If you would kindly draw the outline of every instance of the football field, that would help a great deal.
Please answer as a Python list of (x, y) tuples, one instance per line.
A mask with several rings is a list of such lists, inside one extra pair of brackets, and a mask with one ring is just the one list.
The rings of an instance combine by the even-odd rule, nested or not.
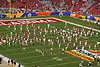
[[(79, 67), (79, 63), (81, 62), (81, 59), (77, 57), (75, 57), (67, 53), (62, 54), (62, 48), (66, 49), (65, 48), (68, 42), (69, 42), (69, 46), (67, 50), (65, 51), (69, 51), (74, 50), (73, 43), (74, 41), (75, 43), (75, 37), (72, 37), (72, 39), (70, 42), (66, 36), (66, 35), (69, 31), (68, 30), (69, 27), (70, 32), (73, 28), (73, 34), (75, 34), (75, 29), (80, 31), (82, 30), (84, 26), (85, 33), (86, 32), (91, 29), (91, 25), (94, 30), (94, 33), (91, 37), (90, 33), (88, 36), (85, 36), (83, 33), (82, 37), (79, 38), (79, 34), (78, 37), (77, 42), (74, 44), (78, 46), (78, 49), (82, 49), (82, 46), (83, 45), (85, 45), (85, 41), (86, 37), (88, 39), (87, 46), (85, 46), (85, 49), (88, 50), (100, 50), (100, 44), (97, 45), (96, 49), (94, 49), (94, 44), (98, 42), (100, 42), (100, 32), (98, 32), (98, 36), (96, 36), (96, 32), (99, 31), (100, 31), (100, 24), (97, 29), (96, 26), (96, 24), (80, 20), (80, 19), (73, 18), (65, 16), (62, 17), (62, 18), (54, 16), (52, 17), (41, 17), (25, 18), (25, 19), (35, 20), (34, 21), (33, 22), (35, 23), (29, 23), (29, 26), (26, 22), (26, 24), (22, 24), (22, 33), (21, 30), (21, 24), (16, 24), (16, 30), (14, 30), (14, 26), (13, 25), (9, 26), (5, 25), (0, 27), (0, 34), (1, 34), (0, 38), (4, 37), (4, 40), (6, 40), (7, 34), (9, 39), (11, 36), (11, 32), (13, 33), (12, 36), (12, 38), (18, 39), (17, 44), (13, 44), (12, 40), (14, 39), (10, 40), (10, 45), (6, 43), (5, 45), (1, 46), (0, 47), (0, 54), (11, 59), (12, 59), (18, 63), (21, 63), (25, 67), (35, 67), (35, 65), (39, 65), (41, 67)], [(22, 41), (25, 38), (26, 41), (28, 38), (28, 34), (29, 36), (29, 40), (27, 41), (27, 45), (25, 42), (24, 44), (26, 48), (26, 51), (22, 51), (23, 48)], [(64, 34), (65, 44), (63, 41), (63, 37), (61, 33), (60, 34), (61, 29), (64, 30), (66, 30), (66, 34)], [(93, 60), (92, 65), (94, 67), (100, 67), (100, 65), (98, 66), (96, 61), (94, 61)], [(84, 67), (88, 67), (88, 61), (82, 60), (84, 61), (83, 66)], [(31, 38), (35, 43), (34, 47), (33, 45), (30, 41)], [(50, 39), (55, 42), (52, 44), (54, 45), (50, 44), (52, 43), (47, 41)], [(42, 56), (41, 52), (42, 48), (44, 51), (44, 56)], [(19, 23), (24, 21), (23, 18), (19, 18), (19, 20), (21, 21)], [(20, 34), (20, 37), (21, 43), (19, 43), (18, 35), (19, 36)], [(89, 49), (88, 44), (91, 43), (91, 49)], [(18, 21), (18, 19), (8, 19), (9, 20), (13, 20)], [(79, 43), (80, 39), (82, 42), (82, 44), (81, 46)], [(42, 19), (42, 21), (38, 20), (36, 20), (33, 19), (38, 19)], [(59, 38), (59, 42), (58, 44), (57, 35)], [(57, 30), (54, 34), (54, 30), (55, 28), (55, 31), (57, 27)], [(52, 55), (51, 52), (51, 48), (53, 48)], [(40, 36), (41, 28), (42, 29), (42, 33)], [(59, 47), (59, 43), (61, 44), (60, 49)], [(65, 29), (65, 25), (67, 22), (66, 28)], [(44, 20), (43, 19), (43, 18), (47, 18), (47, 19)], [(44, 36), (45, 38), (45, 43), (44, 40)], [(51, 30), (52, 28), (52, 32), (50, 32)], [(41, 37), (41, 41), (39, 40)], [(51, 19), (49, 19), (48, 18), (51, 18), (53, 18)], [(68, 21), (70, 23), (67, 23)], [(54, 20), (51, 20), (53, 19), (54, 18)], [(23, 20), (20, 20), (21, 19), (23, 19)], [(49, 24), (49, 29), (48, 27)], [(44, 31), (46, 30), (47, 32)], [(32, 21), (28, 21), (30, 22)], [(40, 23), (41, 22), (43, 23)]]

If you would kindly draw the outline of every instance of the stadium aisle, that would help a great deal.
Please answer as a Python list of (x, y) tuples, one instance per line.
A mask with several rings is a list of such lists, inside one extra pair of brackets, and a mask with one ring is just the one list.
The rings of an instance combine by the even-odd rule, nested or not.
[(7, 62), (3, 61), (2, 60), (2, 64), (0, 64), (0, 67), (7, 67)]

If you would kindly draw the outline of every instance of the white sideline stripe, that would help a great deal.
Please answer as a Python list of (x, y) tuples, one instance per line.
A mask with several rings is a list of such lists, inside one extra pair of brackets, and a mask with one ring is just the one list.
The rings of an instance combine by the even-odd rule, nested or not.
[[(66, 23), (67, 23), (77, 26), (87, 28), (85, 29), (92, 29), (90, 27), (83, 26), (78, 24), (66, 21), (56, 18), (55, 19), (65, 22)], [(92, 30), (100, 32), (100, 30), (99, 30), (92, 28), (93, 29)]]
[[(39, 55), (37, 56), (33, 56), (22, 58), (17, 58), (20, 59), (25, 59), (35, 57), (41, 57), (43, 55)], [(52, 54), (53, 55), (62, 54), (60, 53), (54, 53), (56, 54)], [(47, 54), (49, 55), (45, 55), (47, 56), (51, 55), (51, 54)]]
[[(65, 65), (66, 64), (77, 63), (81, 61), (77, 61), (75, 62), (71, 62), (67, 63), (69, 62), (65, 63), (57, 64), (45, 66), (43, 67), (52, 67), (58, 65)], [(73, 65), (73, 67), (74, 67), (74, 66)], [(77, 67), (78, 67), (78, 66), (77, 65)]]
[[(0, 54), (0, 56), (4, 61), (8, 63), (9, 58), (6, 57)], [(16, 63), (16, 67), (18, 67), (18, 65), (20, 64)], [(21, 67), (24, 67), (22, 64)]]
[[(56, 59), (47, 59), (49, 60), (38, 61), (34, 62), (30, 62), (32, 63), (36, 63), (46, 61), (51, 61)], [(71, 58), (73, 56), (69, 57), (64, 57), (60, 59), (68, 58)], [(25, 65), (27, 64), (31, 64), (29, 63), (25, 63)]]

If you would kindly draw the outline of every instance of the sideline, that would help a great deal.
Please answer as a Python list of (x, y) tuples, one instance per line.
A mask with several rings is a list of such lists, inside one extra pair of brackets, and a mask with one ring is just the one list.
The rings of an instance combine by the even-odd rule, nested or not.
[[(66, 23), (68, 23), (76, 26), (83, 27), (87, 29), (91, 29), (90, 27), (88, 27), (81, 25), (74, 23), (63, 20), (57, 18), (53, 18), (61, 21), (62, 21)], [(92, 30), (100, 32), (100, 30), (98, 30), (93, 28), (92, 27)]]
[[(0, 56), (3, 60), (4, 61), (8, 63), (9, 58), (6, 57), (2, 55), (0, 55)], [(16, 63), (16, 67), (18, 67), (19, 63)], [(22, 64), (21, 67), (24, 67)]]

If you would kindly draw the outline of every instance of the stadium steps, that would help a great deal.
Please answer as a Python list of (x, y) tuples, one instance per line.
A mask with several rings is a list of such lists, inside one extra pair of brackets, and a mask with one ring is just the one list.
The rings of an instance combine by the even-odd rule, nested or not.
[(65, 3), (64, 0), (61, 1), (63, 2), (60, 2), (60, 5), (64, 6)]
[(88, 12), (88, 10), (89, 10), (96, 5), (96, 2), (92, 4), (93, 5), (89, 7), (84, 13)]
[(49, 1), (43, 1), (39, 0), (39, 2), (43, 4), (45, 7), (50, 7), (48, 8), (52, 10), (53, 9), (52, 6)]
[(33, 4), (33, 6), (35, 6), (34, 3), (29, 0), (26, 1), (31, 2), (29, 3)]
[(100, 4), (100, 3), (99, 3), (95, 5), (86, 12), (89, 12), (90, 11), (98, 5)]
[(72, 11), (73, 12), (78, 13), (79, 10), (82, 6), (82, 4), (86, 3), (82, 1), (77, 1), (75, 2), (75, 6)]
[(89, 13), (97, 15), (97, 16), (100, 15), (100, 8), (99, 10), (100, 3), (97, 4), (99, 5), (96, 5), (93, 9), (88, 12)]
[[(82, 10), (84, 12), (90, 7), (91, 7), (94, 2), (95, 1), (86, 1), (83, 5), (82, 3), (82, 7), (79, 9)], [(84, 7), (85, 6), (87, 7)]]
[(14, 5), (19, 9), (20, 9), (16, 4), (15, 5), (13, 1), (12, 4)]
[(55, 11), (53, 7), (53, 5), (51, 1), (52, 0), (49, 0), (51, 8), (52, 8), (52, 11)]
[(76, 0), (74, 0), (74, 2), (71, 8), (70, 12), (72, 13), (72, 11), (74, 7)]

